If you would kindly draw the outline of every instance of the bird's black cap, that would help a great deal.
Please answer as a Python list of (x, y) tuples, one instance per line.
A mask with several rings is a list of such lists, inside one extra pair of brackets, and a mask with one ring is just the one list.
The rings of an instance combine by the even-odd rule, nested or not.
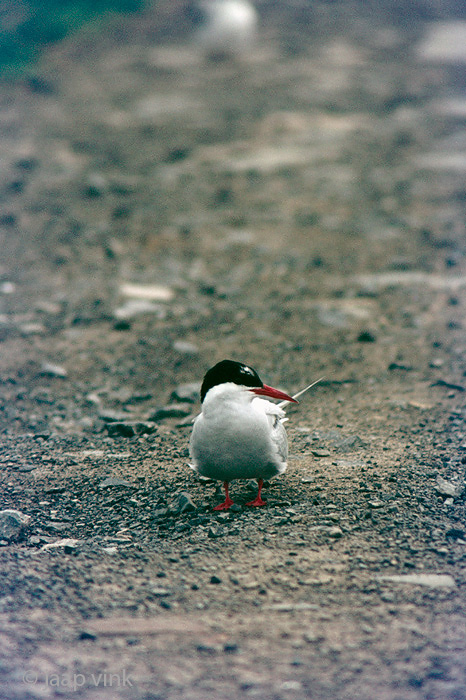
[(202, 383), (200, 395), (202, 403), (208, 391), (214, 386), (229, 382), (237, 384), (241, 386), (256, 387), (262, 387), (263, 383), (256, 371), (252, 368), (242, 363), (231, 360), (223, 360), (207, 371)]

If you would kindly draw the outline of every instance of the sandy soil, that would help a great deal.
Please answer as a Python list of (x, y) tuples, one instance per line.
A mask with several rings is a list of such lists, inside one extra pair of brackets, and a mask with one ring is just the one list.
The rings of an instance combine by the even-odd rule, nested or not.
[[(306, 13), (295, 3), (273, 10), (262, 2), (263, 26), (257, 47), (242, 61), (209, 63), (191, 46), (176, 1), (145, 17), (112, 24), (99, 37), (88, 31), (47, 52), (30, 77), (0, 85), (1, 157), (0, 369), (1, 508), (14, 508), (31, 517), (24, 532), (0, 541), (0, 696), (9, 700), (42, 698), (234, 700), (241, 698), (353, 700), (464, 700), (466, 696), (466, 535), (463, 490), (466, 459), (464, 321), (466, 268), (464, 96), (457, 66), (429, 62), (420, 48), (429, 28), (419, 20), (402, 26), (322, 2)], [(250, 510), (251, 484), (232, 485), (237, 510), (215, 514), (216, 483), (199, 481), (186, 464), (190, 425), (200, 406), (194, 392), (206, 369), (222, 358), (240, 359), (256, 367), (264, 381), (292, 393), (319, 376), (326, 378), (287, 415), (291, 454), (287, 473), (266, 486), (267, 508)]]

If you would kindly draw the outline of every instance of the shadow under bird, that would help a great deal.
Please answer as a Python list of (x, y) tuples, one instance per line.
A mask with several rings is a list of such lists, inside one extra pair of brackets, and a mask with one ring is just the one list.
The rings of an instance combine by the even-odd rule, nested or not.
[[(256, 371), (245, 364), (231, 360), (223, 360), (210, 369), (204, 377), (200, 394), (202, 410), (195, 420), (190, 441), (191, 467), (203, 477), (224, 481), (225, 501), (217, 506), (213, 510), (226, 510), (234, 504), (229, 495), (229, 482), (236, 479), (256, 479), (258, 483), (258, 496), (246, 506), (263, 506), (267, 503), (262, 499), (261, 494), (264, 479), (269, 479), (284, 472), (287, 468), (288, 448), (287, 435), (283, 424), (287, 420), (283, 407), (289, 402), (298, 403), (297, 398), (317, 383), (313, 383), (292, 397), (281, 391), (263, 383)], [(266, 397), (282, 400), (279, 405), (260, 397)]]

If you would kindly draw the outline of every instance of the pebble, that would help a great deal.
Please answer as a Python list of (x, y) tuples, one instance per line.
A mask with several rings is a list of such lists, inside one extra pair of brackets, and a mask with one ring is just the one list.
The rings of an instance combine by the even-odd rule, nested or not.
[(173, 345), (174, 350), (181, 354), (192, 355), (196, 355), (200, 352), (198, 346), (193, 343), (186, 341), (175, 341)]
[(371, 343), (376, 341), (376, 337), (374, 333), (370, 331), (366, 330), (361, 332), (357, 338), (358, 342), (366, 342)]
[(343, 536), (343, 532), (341, 528), (337, 526), (334, 526), (329, 528), (327, 532), (330, 538), (331, 537), (337, 539), (341, 538)]
[(197, 382), (191, 383), (186, 383), (178, 385), (171, 395), (171, 400), (183, 402), (194, 403), (198, 402), (201, 385), (201, 383)]
[(178, 497), (176, 505), (178, 514), (186, 512), (192, 512), (198, 510), (193, 500), (191, 495), (187, 492), (181, 492)]
[(67, 370), (60, 365), (55, 364), (46, 362), (43, 362), (41, 368), (41, 374), (52, 377), (65, 378), (67, 377)]
[(185, 418), (191, 414), (191, 408), (185, 405), (181, 404), (171, 404), (157, 409), (149, 416), (149, 420), (157, 422), (164, 419), (171, 418)]
[(77, 551), (77, 546), (79, 543), (78, 539), (67, 538), (63, 538), (46, 544), (41, 547), (41, 551), (46, 551), (52, 549), (64, 547), (66, 553), (72, 553)]
[(466, 21), (461, 21), (456, 19), (455, 21), (436, 22), (431, 24), (426, 34), (417, 47), (417, 55), (420, 60), (428, 62), (457, 65), (466, 63)]
[(280, 690), (287, 691), (300, 691), (302, 688), (302, 684), (298, 681), (289, 680), (281, 683), (280, 688)]
[(463, 492), (464, 488), (464, 483), (457, 483), (449, 482), (439, 475), (437, 475), (436, 491), (440, 494), (444, 496), (451, 497), (457, 497)]
[(174, 292), (171, 288), (161, 285), (145, 285), (129, 283), (123, 283), (120, 288), (120, 293), (125, 296), (136, 299), (155, 301), (162, 301), (167, 302), (172, 300), (174, 296)]
[(128, 422), (128, 414), (121, 411), (109, 410), (102, 410), (98, 412), (99, 419), (100, 417), (104, 422), (108, 422), (123, 423)]
[(445, 574), (431, 574), (425, 573), (423, 574), (410, 574), (402, 575), (380, 576), (378, 580), (406, 584), (419, 585), (431, 587), (444, 588), (449, 588), (456, 587), (456, 583), (452, 576)]
[(167, 589), (158, 587), (154, 587), (149, 589), (151, 594), (157, 597), (163, 597), (168, 596), (172, 593)]
[(6, 509), (1, 511), (0, 512), (0, 539), (5, 540), (8, 542), (13, 542), (21, 540), (24, 536), (31, 517), (17, 510), (11, 509)]
[(317, 604), (302, 602), (294, 603), (280, 603), (272, 604), (264, 606), (264, 609), (271, 610), (278, 612), (285, 612), (313, 610), (314, 611), (319, 609), (319, 606)]
[(105, 426), (110, 437), (133, 437), (137, 435), (149, 434), (155, 432), (157, 428), (156, 424), (151, 421), (140, 421), (134, 422), (128, 421), (112, 422), (106, 424)]
[(166, 311), (161, 305), (145, 299), (131, 299), (113, 311), (113, 315), (117, 321), (125, 321), (143, 314), (147, 314), (148, 313), (156, 315), (159, 320), (163, 320), (166, 315)]
[(223, 528), (214, 525), (210, 526), (206, 535), (210, 538), (218, 538), (224, 536), (224, 532)]
[(0, 284), (0, 293), (5, 294), (13, 294), (16, 290), (16, 285), (10, 281), (6, 281)]
[(132, 484), (126, 480), (114, 477), (109, 477), (99, 484), (99, 488), (103, 489), (111, 487), (132, 487)]

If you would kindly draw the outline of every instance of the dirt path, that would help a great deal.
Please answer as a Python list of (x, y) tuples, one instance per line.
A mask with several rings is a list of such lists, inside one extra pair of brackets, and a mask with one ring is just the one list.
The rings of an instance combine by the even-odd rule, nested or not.
[[(464, 319), (466, 277), (464, 91), (457, 65), (431, 60), (429, 26), (413, 22), (408, 29), (323, 4), (304, 14), (266, 10), (259, 44), (244, 62), (209, 64), (182, 38), (159, 42), (180, 6), (171, 2), (160, 15), (115, 26), (97, 38), (87, 33), (49, 51), (31, 78), (0, 86), (1, 167), (0, 356), (1, 508), (15, 508), (30, 518), (22, 538), (0, 539), (1, 698), (180, 699), (464, 700), (466, 696), (466, 531), (463, 492), (466, 457)], [(289, 414), (290, 461), (287, 473), (266, 487), (267, 508), (252, 512), (243, 506), (252, 494), (247, 483), (232, 484), (237, 511), (214, 514), (216, 484), (199, 482), (186, 464), (190, 421), (199, 409), (194, 388), (208, 367), (227, 356), (257, 367), (264, 381), (293, 393), (322, 374), (326, 379)]]

